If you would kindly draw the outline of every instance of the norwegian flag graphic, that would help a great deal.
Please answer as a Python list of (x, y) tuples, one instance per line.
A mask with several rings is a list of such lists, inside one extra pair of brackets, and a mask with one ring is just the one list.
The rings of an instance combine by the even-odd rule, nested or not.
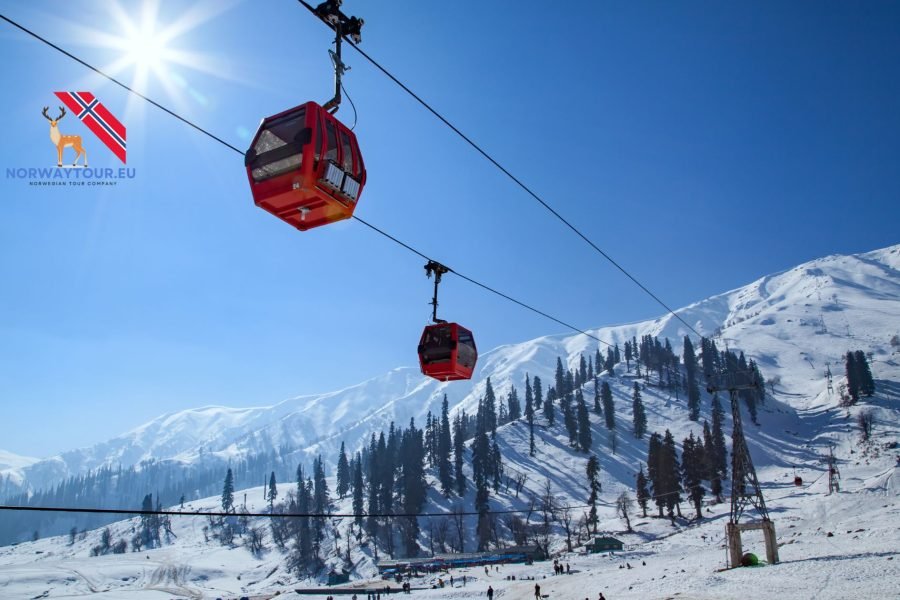
[(124, 163), (126, 163), (126, 128), (106, 107), (89, 92), (58, 92), (54, 93), (68, 108), (74, 114)]

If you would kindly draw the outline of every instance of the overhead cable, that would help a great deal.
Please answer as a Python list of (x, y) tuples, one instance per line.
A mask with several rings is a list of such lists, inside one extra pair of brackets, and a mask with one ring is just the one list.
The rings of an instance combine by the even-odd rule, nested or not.
[[(243, 156), (243, 151), (186, 118), (179, 115), (170, 109), (140, 93), (97, 68), (14, 21), (4, 15), (0, 14), (1, 18), (31, 36), (109, 80), (146, 101), (226, 147)], [(451, 269), (452, 272), (463, 279), (516, 304), (572, 330), (612, 348), (612, 344), (586, 331), (550, 315), (528, 304), (514, 298), (455, 270)], [(430, 260), (426, 255), (392, 235), (354, 215), (353, 218), (376, 232), (423, 258)]]
[[(539, 195), (457, 127), (372, 57), (346, 36), (342, 36), (344, 41), (351, 45), (357, 52), (413, 98), (422, 106), (443, 123), (549, 212), (629, 279), (698, 337), (704, 337), (698, 332), (679, 315), (618, 262), (602, 249), (582, 232), (570, 221), (564, 217)], [(318, 18), (313, 7), (304, 0), (297, 1)]]

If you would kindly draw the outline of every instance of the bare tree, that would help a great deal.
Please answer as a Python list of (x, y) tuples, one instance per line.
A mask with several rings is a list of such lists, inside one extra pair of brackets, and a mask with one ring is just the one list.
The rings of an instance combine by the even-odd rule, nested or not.
[(505, 526), (509, 529), (515, 545), (523, 545), (527, 544), (527, 528), (526, 523), (522, 518), (517, 515), (508, 515), (505, 520)]
[(861, 439), (864, 443), (870, 439), (874, 426), (874, 414), (872, 410), (864, 410), (857, 414), (857, 422), (860, 428)]
[(571, 552), (573, 551), (571, 535), (572, 513), (569, 506), (563, 506), (560, 511), (562, 524), (566, 535), (567, 551)]
[(464, 552), (464, 519), (463, 510), (461, 505), (456, 505), (451, 513), (453, 520), (457, 536), (457, 541), (456, 550), (461, 553)]
[(519, 492), (521, 492), (523, 487), (525, 487), (525, 482), (528, 481), (528, 474), (523, 471), (517, 471), (514, 480), (516, 487), (516, 498), (520, 497), (519, 496)]
[(259, 557), (265, 548), (263, 531), (261, 527), (251, 526), (248, 530), (247, 535), (244, 539), (244, 544), (255, 557)]
[(428, 519), (429, 537), (429, 548), (432, 558), (435, 554), (436, 530), (436, 523), (434, 519)]
[(633, 530), (631, 526), (629, 516), (633, 509), (633, 502), (629, 495), (625, 492), (622, 492), (617, 499), (616, 504), (617, 514), (625, 520), (627, 532), (632, 532)]
[(590, 540), (590, 531), (589, 518), (586, 513), (583, 512), (577, 523), (576, 532), (576, 543), (581, 544), (582, 540)]
[(447, 518), (443, 517), (437, 521), (433, 534), (434, 541), (437, 543), (438, 548), (441, 553), (445, 553), (450, 523)]
[(495, 547), (500, 548), (505, 547), (505, 543), (503, 541), (500, 537), (498, 531), (498, 519), (496, 515), (492, 513), (488, 515), (488, 523), (491, 541)]
[(549, 528), (551, 522), (556, 520), (556, 500), (552, 493), (550, 481), (549, 478), (545, 480), (544, 493), (541, 499), (541, 510), (543, 517), (543, 522), (545, 527)]
[(549, 549), (551, 537), (551, 528), (549, 524), (539, 523), (530, 528), (532, 543), (540, 548), (545, 556), (549, 556)]

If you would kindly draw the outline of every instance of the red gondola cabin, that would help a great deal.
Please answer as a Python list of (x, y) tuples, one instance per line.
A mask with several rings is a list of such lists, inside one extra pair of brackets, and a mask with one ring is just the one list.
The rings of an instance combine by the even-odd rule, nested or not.
[(420, 366), (423, 374), (442, 381), (449, 381), (471, 379), (477, 360), (477, 351), (473, 336), (470, 331), (456, 323), (439, 323), (425, 327), (418, 348)]
[(305, 230), (351, 217), (365, 183), (366, 173), (355, 135), (350, 130), (318, 104), (311, 101), (263, 120), (245, 156), (245, 164), (255, 204), (300, 230)]

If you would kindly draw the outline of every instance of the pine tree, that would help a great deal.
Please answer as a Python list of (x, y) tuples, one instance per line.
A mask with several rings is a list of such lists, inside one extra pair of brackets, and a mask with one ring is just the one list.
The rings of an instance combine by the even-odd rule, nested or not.
[(626, 362), (626, 366), (627, 372), (630, 372), (630, 362), (632, 358), (632, 347), (629, 341), (626, 341), (624, 345), (624, 353)]
[(595, 374), (593, 362), (593, 358), (589, 356), (588, 358), (588, 362), (587, 379), (591, 380), (595, 378)]
[(710, 491), (715, 498), (715, 502), (722, 502), (723, 487), (722, 484), (722, 476), (716, 463), (716, 450), (713, 436), (708, 421), (704, 421), (703, 432), (703, 442), (704, 474), (703, 478), (710, 481)]
[(597, 533), (598, 515), (596, 506), (602, 487), (599, 480), (600, 466), (599, 461), (595, 455), (591, 455), (587, 463), (586, 472), (590, 493), (588, 501), (590, 506), (590, 510), (587, 521), (588, 526), (592, 528), (595, 535)]
[(579, 362), (579, 371), (578, 371), (580, 386), (587, 382), (587, 363), (583, 354), (581, 354)]
[(691, 501), (694, 505), (696, 514), (696, 520), (702, 519), (702, 500), (705, 494), (705, 490), (701, 484), (704, 477), (704, 465), (705, 461), (703, 445), (692, 433), (683, 441), (682, 450), (682, 471), (684, 486)]
[(488, 501), (489, 497), (488, 484), (491, 469), (489, 465), (490, 456), (490, 443), (481, 419), (476, 427), (476, 433), (472, 448), (472, 455), (473, 477), (476, 490), (475, 503), (475, 508), (478, 513), (477, 531), (479, 552), (486, 550), (491, 536), (488, 511), (489, 507)]
[(555, 375), (554, 386), (557, 398), (562, 398), (565, 394), (566, 385), (565, 384), (566, 372), (563, 367), (561, 357), (557, 357), (557, 361)]
[(429, 466), (433, 468), (436, 466), (436, 439), (434, 421), (431, 411), (429, 410), (426, 416), (425, 433), (425, 439), (424, 441), (425, 451)]
[(454, 482), (453, 471), (453, 467), (450, 456), (452, 449), (452, 443), (449, 418), (449, 408), (446, 393), (443, 398), (440, 422), (440, 426), (437, 435), (437, 448), (438, 478), (441, 484), (442, 491), (446, 497), (449, 497), (452, 491)]
[(579, 389), (576, 393), (576, 404), (578, 439), (578, 445), (581, 451), (589, 452), (591, 448), (592, 442), (591, 424), (589, 419), (588, 412), (582, 391)]
[(647, 460), (648, 476), (653, 489), (653, 498), (657, 507), (659, 518), (663, 517), (663, 509), (665, 506), (665, 500), (664, 491), (665, 487), (662, 474), (663, 469), (662, 462), (662, 437), (657, 433), (652, 433), (649, 440)]
[(313, 462), (313, 510), (317, 515), (313, 520), (314, 533), (313, 544), (314, 554), (317, 560), (321, 557), (321, 544), (325, 536), (326, 518), (324, 515), (330, 511), (330, 503), (322, 458), (320, 454)]
[(486, 389), (484, 399), (484, 415), (486, 431), (494, 435), (498, 424), (497, 419), (496, 397), (491, 382), (490, 377), (488, 377), (486, 381)]
[[(155, 547), (155, 540), (159, 537), (155, 525), (157, 516), (150, 514), (143, 514), (140, 518), (141, 522), (140, 531), (140, 538), (143, 546), (149, 549)], [(153, 510), (152, 494), (148, 494), (144, 496), (142, 503), (142, 510), (146, 513)]]
[(639, 383), (634, 382), (633, 391), (633, 431), (636, 438), (642, 438), (646, 431), (647, 423), (647, 418), (641, 396)]
[(662, 444), (660, 448), (661, 456), (660, 460), (661, 476), (664, 498), (669, 517), (674, 519), (673, 509), (677, 511), (680, 517), (680, 503), (682, 499), (679, 492), (680, 488), (680, 466), (674, 438), (668, 428), (663, 437)]
[(596, 414), (601, 415), (603, 414), (600, 396), (600, 388), (599, 381), (595, 376), (594, 381), (594, 392), (593, 409)]
[(875, 382), (867, 359), (865, 353), (861, 350), (854, 351), (854, 361), (857, 373), (857, 378), (859, 386), (859, 393), (868, 397), (872, 397), (875, 392)]
[[(312, 559), (313, 535), (309, 517), (299, 517), (297, 520), (297, 543), (296, 550), (298, 557), (298, 566), (305, 565)], [(297, 472), (297, 511), (301, 514), (310, 514), (312, 506), (312, 491), (313, 483), (308, 479), (304, 479), (304, 475), (302, 466), (298, 465)]]
[(362, 455), (358, 452), (354, 461), (353, 469), (352, 488), (352, 504), (354, 515), (354, 520), (357, 526), (362, 526), (362, 514), (364, 510), (363, 497), (364, 491), (364, 487), (362, 469)]
[(464, 496), (466, 489), (466, 479), (463, 472), (464, 452), (465, 448), (464, 443), (464, 434), (461, 415), (457, 415), (454, 421), (454, 433), (453, 431), (455, 478), (456, 491), (459, 496)]
[(537, 412), (543, 410), (543, 395), (542, 384), (541, 380), (539, 376), (535, 376), (532, 381), (533, 390), (534, 398), (534, 411)]
[(603, 406), (603, 412), (607, 429), (611, 430), (615, 430), (615, 416), (612, 393), (608, 382), (603, 381), (601, 388), (601, 399)]
[(234, 509), (234, 479), (232, 469), (228, 468), (224, 482), (221, 500), (223, 512), (232, 512)]
[[(647, 485), (648, 481), (644, 473), (643, 465), (642, 465), (636, 477), (636, 491), (637, 501), (643, 512), (643, 517), (647, 518), (647, 511), (650, 495)], [(626, 341), (626, 352), (629, 346)]]
[(494, 490), (499, 491), (503, 471), (502, 462), (502, 456), (496, 437), (494, 435), (491, 446), (491, 451), (489, 456), (489, 460)]
[(712, 427), (711, 434), (714, 451), (712, 456), (709, 460), (722, 480), (726, 479), (728, 475), (728, 462), (727, 449), (724, 431), (724, 420), (725, 414), (720, 402), (717, 394), (714, 394), (712, 400)]
[(845, 369), (847, 381), (847, 391), (850, 397), (850, 404), (854, 404), (858, 401), (860, 388), (859, 381), (859, 372), (856, 365), (854, 352), (848, 351), (845, 356)]
[(561, 400), (561, 411), (563, 415), (563, 420), (569, 439), (569, 444), (573, 447), (577, 447), (578, 443), (578, 425), (573, 405), (573, 398), (571, 393), (567, 393)]
[(515, 386), (512, 385), (507, 399), (508, 409), (508, 418), (510, 422), (515, 421), (521, 418), (522, 414), (521, 406)]
[(525, 400), (525, 415), (529, 430), (529, 456), (535, 456), (534, 424), (534, 409), (533, 392), (528, 375), (526, 373)]
[(605, 368), (610, 377), (615, 375), (614, 369), (615, 364), (615, 357), (612, 348), (607, 348), (607, 355), (605, 364)]
[(276, 484), (275, 473), (276, 472), (272, 471), (269, 478), (268, 489), (266, 493), (266, 499), (269, 503), (270, 513), (274, 510), (274, 502), (277, 497), (278, 493)]
[(347, 494), (349, 490), (351, 473), (345, 449), (345, 443), (342, 441), (337, 464), (336, 477), (337, 478), (336, 489), (339, 499), (343, 499)]
[[(384, 437), (382, 432), (379, 438), (380, 444), (376, 441), (374, 432), (371, 437), (370, 444), (368, 473), (367, 506), (367, 514), (372, 515), (380, 512), (379, 502), (380, 498), (379, 490), (380, 490), (379, 464), (381, 460), (381, 454), (385, 452), (384, 447)], [(378, 526), (378, 522), (375, 517), (369, 516), (366, 522), (367, 529), (371, 537), (377, 539)]]
[(684, 338), (683, 363), (684, 362), (687, 379), (688, 408), (689, 412), (689, 419), (695, 421), (699, 421), (700, 407), (700, 391), (697, 379), (697, 367), (696, 358), (693, 345), (690, 340), (687, 334)]
[(555, 421), (554, 401), (556, 398), (555, 388), (551, 387), (548, 391), (547, 397), (544, 403), (543, 402), (544, 415), (547, 420), (549, 425), (552, 426)]
[(420, 512), (425, 503), (427, 488), (424, 467), (424, 446), (422, 432), (416, 429), (414, 422), (411, 418), (409, 427), (401, 436), (399, 454), (401, 471), (400, 482), (400, 489), (402, 497), (401, 507), (406, 516), (402, 522), (403, 538), (406, 548), (406, 555), (410, 557), (417, 557), (419, 549), (417, 542), (419, 527), (416, 515)]

